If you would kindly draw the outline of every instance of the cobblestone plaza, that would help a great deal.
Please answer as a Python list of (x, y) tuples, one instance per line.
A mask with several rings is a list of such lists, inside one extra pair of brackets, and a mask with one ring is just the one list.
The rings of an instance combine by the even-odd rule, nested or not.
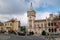
[[(0, 34), (0, 40), (52, 40), (50, 39), (46, 36), (22, 36), (11, 34)], [(59, 40), (60, 38), (60, 36), (56, 35), (58, 36), (55, 36), (54, 40)]]

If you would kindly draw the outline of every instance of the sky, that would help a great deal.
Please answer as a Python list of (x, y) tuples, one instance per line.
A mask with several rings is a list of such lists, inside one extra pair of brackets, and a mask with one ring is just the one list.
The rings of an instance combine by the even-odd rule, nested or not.
[(60, 0), (0, 0), (0, 21), (4, 22), (5, 21), (9, 20), (13, 18), (17, 18), (20, 22), (21, 20), (21, 25), (27, 25), (28, 21), (27, 23), (28, 20), (27, 15), (27, 11), (29, 10), (31, 2), (32, 2), (33, 9), (36, 11), (36, 18), (37, 20), (42, 19), (46, 19), (44, 18), (49, 17), (49, 14), (53, 13), (54, 14), (58, 14), (58, 13), (60, 10)]

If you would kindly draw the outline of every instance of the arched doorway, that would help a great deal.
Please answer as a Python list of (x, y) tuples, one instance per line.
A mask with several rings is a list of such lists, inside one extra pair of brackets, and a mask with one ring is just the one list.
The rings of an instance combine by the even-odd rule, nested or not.
[(51, 29), (49, 27), (48, 31), (51, 32)]

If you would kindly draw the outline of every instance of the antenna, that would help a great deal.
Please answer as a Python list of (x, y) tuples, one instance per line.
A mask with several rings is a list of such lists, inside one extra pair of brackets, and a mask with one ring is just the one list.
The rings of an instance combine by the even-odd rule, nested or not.
[(30, 10), (33, 10), (32, 1), (30, 5)]
[(32, 6), (32, 1), (31, 3), (31, 8)]

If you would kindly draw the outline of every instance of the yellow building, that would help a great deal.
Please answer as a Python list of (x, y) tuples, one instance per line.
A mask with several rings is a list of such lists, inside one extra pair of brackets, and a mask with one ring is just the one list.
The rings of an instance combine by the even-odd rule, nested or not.
[(60, 15), (55, 16), (52, 14), (50, 14), (50, 17), (42, 20), (35, 20), (36, 17), (36, 13), (32, 6), (32, 2), (31, 5), (30, 10), (27, 11), (28, 22), (28, 26), (27, 29), (28, 33), (33, 31), (35, 35), (41, 35), (41, 33), (44, 29), (47, 33), (52, 33), (50, 32), (56, 33), (60, 33), (60, 28), (57, 29), (56, 26), (57, 23), (60, 24)]
[(12, 19), (8, 21), (7, 21), (3, 24), (5, 25), (5, 29), (8, 33), (9, 30), (13, 30), (11, 31), (17, 32), (18, 30), (18, 25), (19, 27), (18, 23), (19, 24), (18, 22), (20, 22), (16, 20), (18, 19)]
[(20, 21), (19, 21), (16, 19), (12, 19), (3, 23), (0, 22), (0, 31), (3, 30), (7, 32), (10, 31), (18, 32), (19, 30), (20, 25)]

